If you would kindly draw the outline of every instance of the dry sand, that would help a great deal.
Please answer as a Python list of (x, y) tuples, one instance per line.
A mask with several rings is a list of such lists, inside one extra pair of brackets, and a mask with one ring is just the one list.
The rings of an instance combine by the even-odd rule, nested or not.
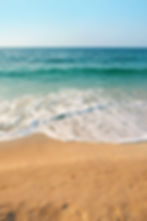
[(59, 141), (55, 141), (41, 135), (35, 135), (30, 137), (9, 142), (4, 142), (0, 144), (0, 221), (108, 221), (106, 220), (115, 221), (147, 221), (147, 144), (112, 145), (79, 143), (70, 142), (64, 143)]

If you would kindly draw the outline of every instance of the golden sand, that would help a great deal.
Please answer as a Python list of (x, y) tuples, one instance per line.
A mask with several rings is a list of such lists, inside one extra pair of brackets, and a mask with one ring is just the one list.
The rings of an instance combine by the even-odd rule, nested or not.
[(0, 144), (0, 221), (147, 221), (147, 144), (126, 144), (122, 145), (104, 144), (94, 144), (70, 142), (65, 143), (63, 142), (52, 140), (42, 135), (35, 135), (30, 137), (9, 142), (4, 142)]

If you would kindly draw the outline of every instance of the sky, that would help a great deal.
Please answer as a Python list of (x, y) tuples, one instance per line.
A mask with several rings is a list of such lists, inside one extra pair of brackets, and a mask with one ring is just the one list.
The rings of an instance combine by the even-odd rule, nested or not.
[(100, 47), (106, 46), (137, 47), (147, 47), (147, 0), (0, 0), (0, 46), (41, 46), (63, 46)]

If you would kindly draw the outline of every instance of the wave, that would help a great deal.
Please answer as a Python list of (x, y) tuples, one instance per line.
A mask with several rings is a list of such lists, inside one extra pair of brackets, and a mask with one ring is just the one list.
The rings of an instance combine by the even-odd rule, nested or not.
[(0, 140), (13, 139), (19, 137), (26, 136), (30, 134), (39, 132), (47, 134), (48, 136), (66, 141), (71, 140), (80, 141), (78, 140), (96, 142), (112, 142), (116, 143), (125, 142), (133, 142), (144, 140), (147, 138), (147, 120), (146, 116), (147, 110), (147, 101), (144, 99), (139, 99), (130, 96), (124, 99), (112, 96), (113, 95), (102, 90), (90, 90), (84, 91), (75, 89), (77, 90), (64, 90), (44, 96), (26, 96), (9, 101), (5, 100), (1, 100), (0, 113)]
[(73, 74), (77, 75), (81, 74), (88, 75), (88, 74), (103, 75), (103, 74), (109, 76), (107, 75), (111, 76), (114, 75), (114, 76), (119, 74), (120, 75), (130, 76), (133, 75), (147, 75), (147, 68), (127, 68), (121, 67), (117, 68), (113, 67), (106, 68), (108, 67), (99, 68), (101, 67), (96, 68), (88, 67), (84, 68), (86, 67), (57, 67), (55, 68), (40, 68), (26, 69), (22, 70), (22, 69), (0, 70), (0, 78), (4, 77), (8, 77), (19, 78), (23, 76), (24, 77), (37, 77), (48, 75), (52, 75), (56, 74), (63, 75), (63, 74), (68, 75)]

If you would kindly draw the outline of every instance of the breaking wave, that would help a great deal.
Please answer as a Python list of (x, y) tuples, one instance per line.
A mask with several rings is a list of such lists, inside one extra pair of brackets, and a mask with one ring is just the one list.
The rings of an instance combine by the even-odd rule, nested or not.
[(102, 90), (90, 90), (84, 91), (76, 89), (74, 90), (66, 90), (54, 93), (51, 93), (45, 96), (38, 96), (32, 95), (16, 98), (11, 100), (1, 99), (0, 112), (0, 140), (6, 140), (29, 135), (30, 134), (39, 132), (49, 135), (47, 136), (67, 141), (72, 140), (76, 141), (107, 142), (114, 142), (114, 143), (145, 140), (147, 137), (147, 119), (146, 115), (147, 111), (147, 104), (145, 99), (138, 99), (135, 97), (122, 97), (112, 96), (112, 94), (106, 93)]

